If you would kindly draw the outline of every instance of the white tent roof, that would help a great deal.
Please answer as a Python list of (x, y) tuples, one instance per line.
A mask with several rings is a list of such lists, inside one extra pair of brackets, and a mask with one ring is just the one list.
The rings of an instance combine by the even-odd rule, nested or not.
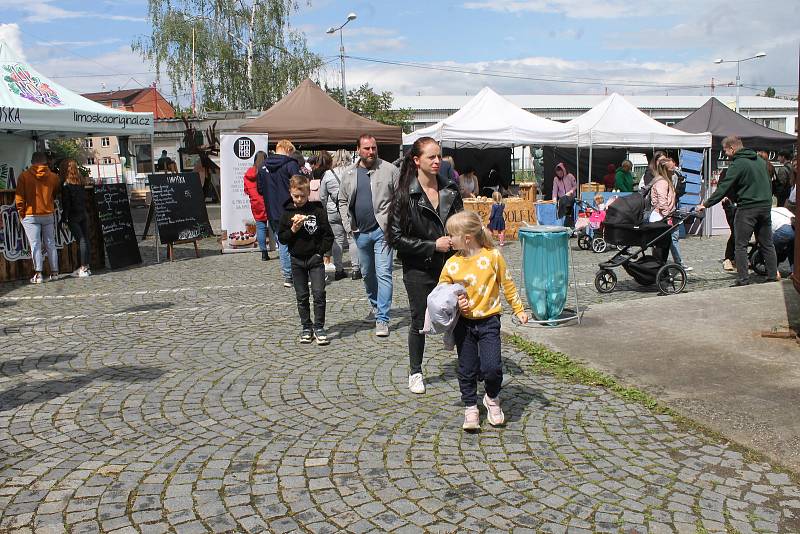
[(514, 145), (527, 145), (576, 146), (577, 130), (573, 127), (534, 115), (517, 106), (488, 87), (484, 87), (480, 92), (455, 113), (436, 124), (403, 136), (403, 145), (409, 145), (422, 136), (430, 136), (446, 147), (473, 148), (508, 147)]
[(13, 53), (7, 43), (0, 40), (0, 122), (0, 130), (29, 136), (50, 137), (62, 135), (97, 135), (104, 134), (118, 136), (153, 133), (153, 117), (151, 113), (134, 113), (113, 109), (85, 98), (44, 77), (26, 62)]
[(710, 132), (689, 134), (667, 126), (651, 118), (634, 106), (619, 94), (614, 93), (588, 111), (565, 124), (576, 127), (579, 132), (579, 147), (638, 147), (693, 148), (711, 147), (712, 137)]

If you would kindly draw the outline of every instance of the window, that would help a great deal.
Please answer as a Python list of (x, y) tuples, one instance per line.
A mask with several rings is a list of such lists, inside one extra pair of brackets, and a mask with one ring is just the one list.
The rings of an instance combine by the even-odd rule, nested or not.
[(121, 101), (117, 100), (113, 100), (112, 103), (111, 107), (114, 108), (120, 108), (122, 105)]
[(94, 165), (95, 163), (95, 159), (92, 157), (88, 157), (87, 160), (87, 165)]
[(92, 148), (93, 146), (93, 139), (91, 138), (84, 138), (83, 143), (83, 147), (86, 148)]
[(105, 157), (103, 158), (102, 159), (102, 164), (107, 165), (113, 164), (114, 163), (111, 157)]
[(143, 144), (141, 145), (135, 145), (136, 168), (137, 172), (146, 174), (153, 172), (152, 161), (152, 149), (150, 144)]
[(753, 121), (769, 128), (783, 132), (786, 127), (786, 118), (752, 118)]
[(102, 147), (106, 147), (110, 146), (110, 138), (108, 137), (102, 137), (101, 140), (101, 145)]

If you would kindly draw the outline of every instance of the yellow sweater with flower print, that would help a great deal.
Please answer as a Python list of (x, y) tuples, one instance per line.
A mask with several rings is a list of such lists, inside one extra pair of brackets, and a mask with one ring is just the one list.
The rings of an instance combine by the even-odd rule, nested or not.
[(507, 301), (515, 314), (522, 312), (524, 308), (504, 258), (497, 249), (483, 248), (473, 256), (465, 257), (457, 254), (449, 258), (445, 264), (439, 279), (439, 283), (459, 283), (465, 287), (470, 308), (470, 312), (462, 315), (469, 319), (481, 319), (502, 313), (502, 307), (500, 303), (500, 289), (501, 285)]

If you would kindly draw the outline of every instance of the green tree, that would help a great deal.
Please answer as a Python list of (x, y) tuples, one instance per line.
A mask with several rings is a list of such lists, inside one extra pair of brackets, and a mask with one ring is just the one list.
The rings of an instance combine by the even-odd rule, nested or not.
[[(389, 91), (377, 93), (369, 84), (365, 83), (355, 90), (351, 89), (347, 91), (347, 106), (350, 111), (365, 117), (385, 124), (401, 126), (407, 134), (410, 130), (410, 122), (413, 117), (413, 112), (409, 109), (392, 110), (393, 96)], [(326, 84), (325, 89), (327, 93), (339, 103), (344, 105), (341, 88), (329, 88)]]
[(776, 96), (776, 91), (773, 87), (769, 87), (763, 92), (762, 96), (773, 98)]
[(87, 160), (87, 152), (83, 147), (82, 140), (73, 138), (63, 138), (61, 139), (51, 139), (47, 141), (48, 149), (51, 153), (54, 161), (58, 162), (65, 159), (70, 159), (75, 160), (78, 165), (79, 170), (83, 176), (89, 176), (89, 170), (84, 166)]
[(171, 82), (173, 93), (185, 99), (192, 94), (193, 66), (197, 92), (205, 109), (265, 109), (284, 96), (302, 80), (318, 71), (322, 64), (321, 57), (308, 51), (303, 33), (290, 27), (289, 15), (298, 9), (298, 0), (148, 0), (152, 34), (148, 37), (140, 37), (132, 43), (133, 50), (155, 63), (158, 76), (164, 71)]

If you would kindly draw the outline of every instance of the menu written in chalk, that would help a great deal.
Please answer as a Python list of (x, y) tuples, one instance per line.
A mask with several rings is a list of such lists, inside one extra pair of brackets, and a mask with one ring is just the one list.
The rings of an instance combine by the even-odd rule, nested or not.
[(100, 184), (95, 187), (94, 197), (105, 248), (111, 269), (115, 269), (139, 264), (142, 262), (130, 210), (126, 184)]
[(184, 173), (161, 173), (147, 175), (152, 196), (152, 201), (155, 208), (155, 218), (162, 245), (178, 241), (199, 239), (213, 235), (205, 205), (205, 201), (198, 173), (192, 172)]

